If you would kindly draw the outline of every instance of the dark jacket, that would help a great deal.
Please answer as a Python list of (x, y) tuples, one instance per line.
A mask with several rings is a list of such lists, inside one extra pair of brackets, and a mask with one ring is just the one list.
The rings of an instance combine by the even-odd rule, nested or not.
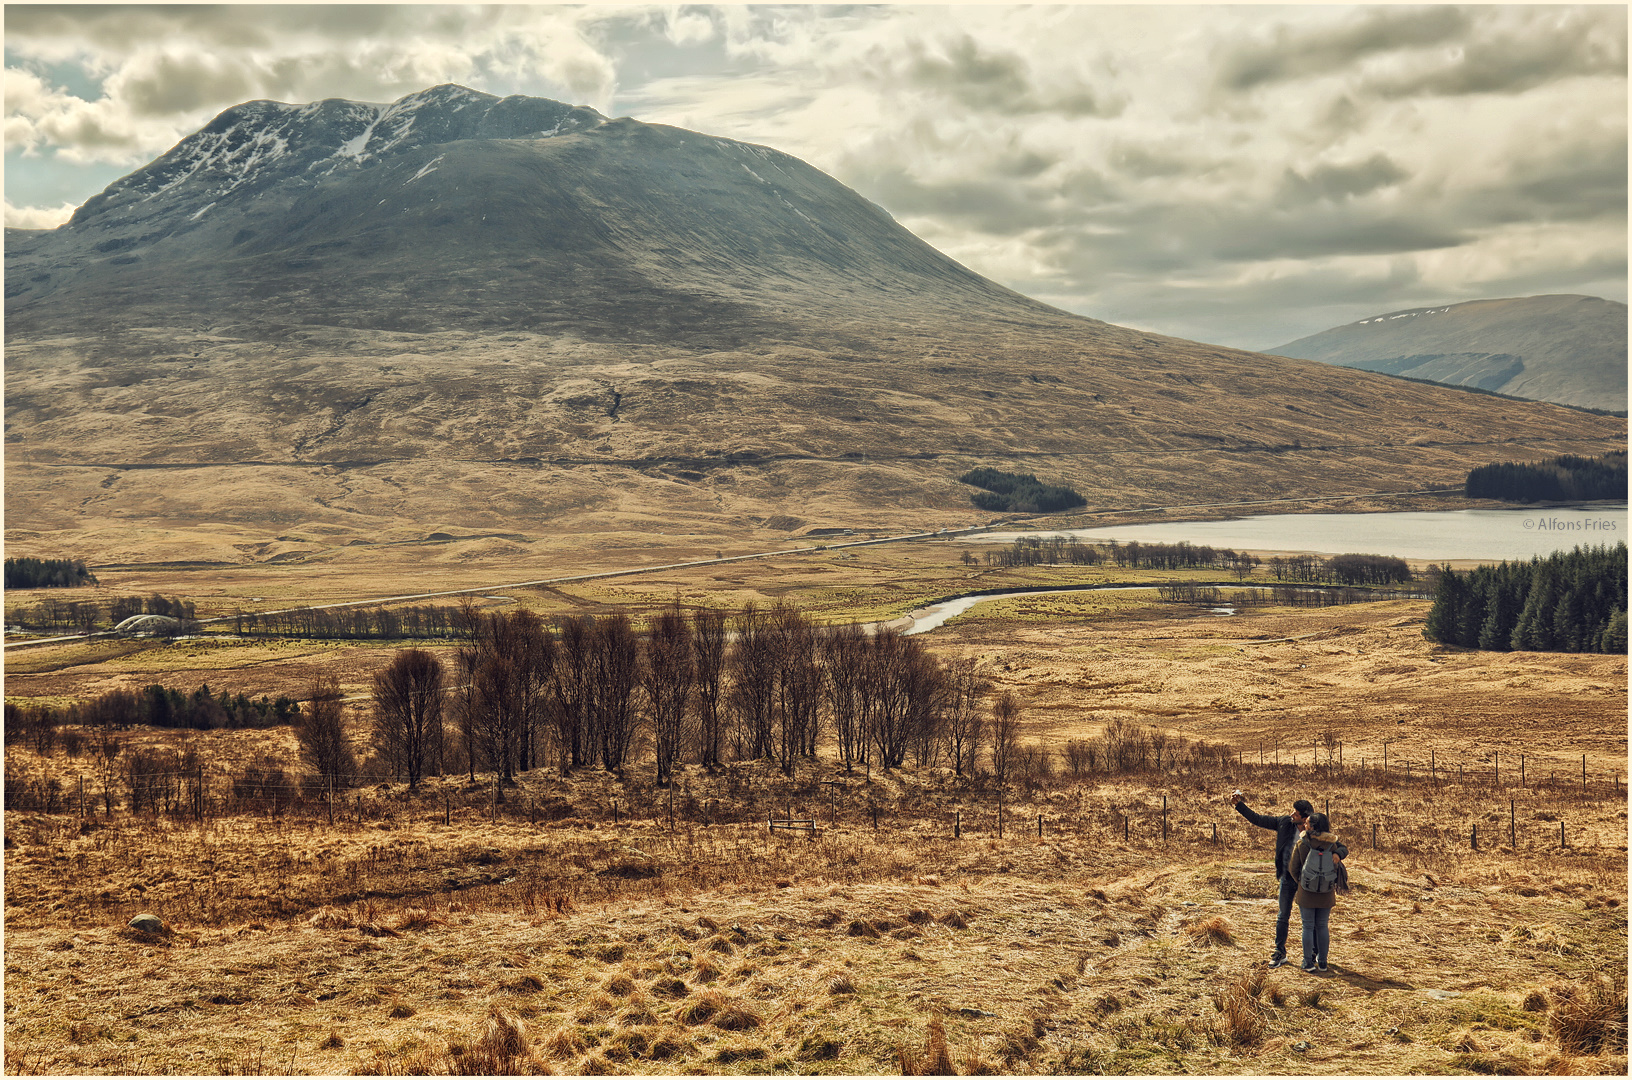
[[(1347, 850), (1331, 833), (1319, 833), (1312, 836), (1306, 835), (1298, 841), (1290, 856), (1288, 871), (1293, 880), (1301, 878), (1304, 863), (1312, 849), (1332, 850), (1339, 859), (1346, 858)], [(1333, 892), (1314, 893), (1305, 890), (1299, 885), (1294, 901), (1301, 908), (1334, 908), (1337, 892), (1347, 888), (1345, 867), (1340, 861), (1337, 865), (1338, 879)]]
[(1288, 857), (1300, 834), (1300, 827), (1293, 822), (1290, 815), (1272, 816), (1262, 815), (1254, 812), (1243, 802), (1236, 805), (1237, 811), (1249, 822), (1259, 827), (1275, 831), (1274, 865), (1277, 882), (1286, 874)]

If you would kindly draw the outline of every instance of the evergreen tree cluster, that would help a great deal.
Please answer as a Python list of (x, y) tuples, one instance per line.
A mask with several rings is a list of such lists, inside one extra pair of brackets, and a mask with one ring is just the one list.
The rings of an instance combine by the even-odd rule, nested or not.
[(1327, 559), (1307, 555), (1269, 558), (1268, 565), (1274, 577), (1279, 581), (1350, 585), (1381, 585), (1409, 583), (1416, 578), (1408, 563), (1398, 557), (1368, 554), (1340, 554)]
[(156, 684), (139, 691), (115, 690), (65, 708), (20, 706), (9, 701), (5, 705), (5, 729), (8, 743), (16, 734), (38, 727), (77, 726), (123, 730), (138, 725), (196, 730), (262, 728), (291, 723), (300, 712), (299, 703), (287, 697), (251, 699), (247, 694), (223, 691), (216, 695), (206, 684), (190, 693)]
[(1627, 653), (1628, 548), (1624, 542), (1611, 547), (1601, 546), (1554, 553), (1543, 559), (1479, 567), (1463, 575), (1447, 568), (1441, 569), (1424, 635), (1437, 642), (1490, 650)]
[(234, 633), (244, 636), (296, 637), (314, 639), (379, 639), (388, 640), (456, 638), (468, 636), (468, 631), (459, 626), (457, 609), (445, 606), (426, 605), (395, 608), (348, 608), (295, 610), (263, 614), (241, 613), (234, 617)]
[(23, 558), (5, 558), (4, 565), (4, 588), (8, 590), (37, 588), (74, 587), (97, 583), (97, 579), (90, 572), (82, 560)]
[(1465, 485), (1465, 497), (1525, 502), (1626, 499), (1628, 495), (1628, 467), (1626, 451), (1614, 451), (1595, 458), (1566, 455), (1538, 462), (1505, 462), (1478, 467), (1469, 472)]
[(970, 497), (975, 506), (985, 510), (999, 512), (1051, 513), (1086, 505), (1086, 499), (1069, 487), (1042, 484), (1033, 474), (1012, 474), (988, 467), (979, 467), (959, 477), (960, 482), (983, 489)]
[(1194, 545), (1185, 540), (1174, 543), (1128, 541), (1124, 545), (1112, 540), (1108, 547), (1109, 558), (1119, 567), (1148, 569), (1229, 568), (1237, 559), (1239, 554), (1229, 549), (1215, 549), (1206, 545)]

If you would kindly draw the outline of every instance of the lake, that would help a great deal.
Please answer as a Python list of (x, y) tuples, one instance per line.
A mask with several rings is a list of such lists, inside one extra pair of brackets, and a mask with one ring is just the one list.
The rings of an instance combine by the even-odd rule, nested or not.
[(1416, 560), (1524, 560), (1579, 546), (1613, 545), (1628, 538), (1627, 504), (1605, 504), (1537, 509), (1474, 509), (1459, 511), (1268, 515), (1223, 521), (1183, 522), (1046, 531), (994, 532), (961, 539), (974, 543), (1008, 542), (1018, 538), (1069, 536), (1088, 542), (1130, 541), (1172, 543), (1183, 541), (1218, 548), (1332, 554), (1353, 553), (1377, 554)]

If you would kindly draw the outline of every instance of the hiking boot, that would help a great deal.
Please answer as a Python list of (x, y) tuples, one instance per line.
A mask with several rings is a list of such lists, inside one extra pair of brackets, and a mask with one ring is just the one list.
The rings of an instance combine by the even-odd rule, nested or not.
[(1315, 970), (1320, 973), (1328, 973), (1328, 967), (1326, 963), (1321, 962), (1317, 962)]
[(1301, 965), (1301, 970), (1307, 973), (1316, 973), (1319, 969), (1312, 964)]
[(1268, 963), (1268, 967), (1272, 969), (1284, 966), (1288, 961), (1288, 957), (1273, 957)]

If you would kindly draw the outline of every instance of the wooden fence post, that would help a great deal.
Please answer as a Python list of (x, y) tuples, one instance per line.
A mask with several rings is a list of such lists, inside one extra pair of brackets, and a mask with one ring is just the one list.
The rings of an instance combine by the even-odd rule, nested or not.
[(1372, 849), (1377, 850), (1377, 824), (1374, 822), (1372, 826)]
[(1516, 800), (1510, 799), (1510, 844), (1516, 853)]
[(1168, 837), (1168, 815), (1167, 796), (1163, 795), (1162, 826), (1162, 839), (1165, 844)]
[(955, 811), (954, 834), (954, 838), (961, 838), (961, 811)]
[(1477, 832), (1477, 823), (1474, 823), (1472, 827), (1472, 835), (1471, 844), (1472, 850), (1478, 851)]

